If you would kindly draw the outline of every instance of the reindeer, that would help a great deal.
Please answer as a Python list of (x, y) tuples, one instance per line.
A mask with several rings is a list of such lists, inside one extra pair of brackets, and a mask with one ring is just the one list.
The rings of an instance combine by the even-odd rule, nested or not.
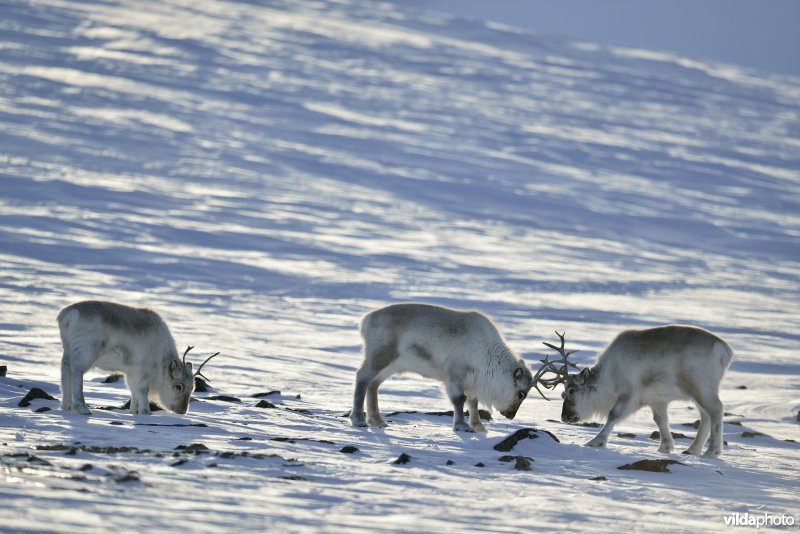
[(168, 327), (158, 314), (148, 309), (138, 309), (105, 301), (86, 301), (73, 304), (61, 310), (57, 317), (63, 348), (61, 367), (62, 409), (90, 416), (91, 412), (85, 401), (83, 390), (83, 374), (92, 367), (124, 373), (131, 395), (130, 410), (132, 414), (150, 415), (149, 399), (153, 398), (170, 410), (180, 414), (186, 413), (194, 386), (194, 377), (200, 375), (203, 366), (219, 352), (206, 359), (196, 372), (192, 373), (192, 363), (185, 361), (186, 355), (193, 347), (187, 347), (182, 359), (178, 357), (174, 341)]
[[(356, 375), (353, 407), (350, 415), (352, 426), (387, 426), (379, 412), (377, 392), (380, 384), (393, 374), (411, 371), (443, 382), (448, 396), (454, 407), (453, 430), (459, 432), (486, 431), (479, 418), (478, 403), (498, 409), (506, 417), (512, 420), (533, 384), (531, 372), (523, 361), (509, 348), (493, 322), (486, 316), (476, 311), (463, 311), (419, 303), (404, 303), (386, 306), (368, 313), (362, 320), (360, 329), (364, 344), (364, 360)], [(469, 408), (469, 423), (465, 422), (463, 410), (465, 402)], [(367, 402), (367, 415), (363, 412), (365, 397)]]
[[(597, 415), (607, 417), (606, 424), (596, 436), (585, 445), (592, 447), (604, 447), (614, 426), (643, 406), (649, 406), (661, 434), (659, 452), (668, 453), (674, 449), (674, 442), (669, 429), (667, 406), (673, 400), (692, 399), (700, 414), (700, 424), (694, 440), (684, 454), (698, 455), (710, 433), (709, 444), (704, 456), (715, 457), (721, 453), (723, 407), (718, 395), (719, 385), (733, 355), (731, 347), (716, 335), (697, 327), (680, 325), (670, 325), (661, 327), (621, 332), (603, 352), (594, 367), (586, 368), (575, 374), (568, 374), (566, 364), (559, 368), (545, 358), (541, 371), (555, 373), (557, 377), (541, 382), (549, 388), (564, 382), (562, 422), (573, 423)], [(565, 353), (563, 335), (557, 333), (561, 339), (561, 347), (557, 349), (562, 356), (561, 363), (566, 362), (569, 353)]]

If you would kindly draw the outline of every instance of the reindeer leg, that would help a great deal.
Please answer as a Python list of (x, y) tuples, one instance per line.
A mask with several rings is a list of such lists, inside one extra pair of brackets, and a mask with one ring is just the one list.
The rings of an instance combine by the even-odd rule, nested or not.
[(80, 367), (76, 367), (73, 361), (71, 368), (71, 382), (72, 404), (72, 410), (83, 415), (91, 415), (91, 411), (85, 402), (83, 387), (83, 379), (86, 369)]
[(373, 381), (377, 374), (371, 369), (366, 361), (365, 361), (356, 373), (356, 379), (353, 404), (350, 416), (352, 426), (363, 427), (368, 427), (364, 411), (364, 402), (369, 384)]
[[(698, 399), (701, 408), (708, 414), (710, 431), (709, 444), (707, 449), (703, 456), (712, 458), (716, 457), (721, 453), (722, 439), (722, 428), (723, 406), (716, 392), (712, 392)], [(700, 429), (697, 430), (699, 435)]]
[(710, 428), (710, 420), (709, 416), (706, 412), (697, 402), (696, 405), (700, 414), (700, 421), (695, 438), (687, 450), (683, 451), (683, 454), (694, 455), (699, 455), (702, 451), (702, 449), (708, 437)]
[(592, 447), (605, 447), (607, 442), (608, 437), (616, 424), (632, 413), (636, 409), (629, 395), (623, 395), (618, 398), (616, 403), (609, 414), (606, 424), (596, 436), (585, 445)]
[(65, 349), (62, 356), (61, 365), (61, 384), (62, 400), (60, 409), (64, 411), (70, 411), (72, 408), (72, 389), (71, 374), (70, 356), (66, 349)]
[[(131, 413), (138, 415), (150, 415), (151, 413), (149, 405), (149, 385), (145, 382), (140, 382), (132, 385), (131, 392), (132, 396), (131, 405)], [(134, 399), (136, 399), (136, 408), (134, 411)]]
[(657, 404), (652, 404), (651, 407), (654, 421), (659, 429), (661, 443), (658, 451), (662, 453), (669, 453), (673, 451), (674, 447), (674, 442), (669, 427), (667, 408), (667, 403), (659, 403)]
[(457, 432), (466, 432), (473, 433), (475, 432), (465, 419), (463, 409), (466, 400), (466, 396), (464, 393), (464, 389), (461, 385), (451, 382), (446, 383), (446, 391), (454, 407), (453, 430)]
[(478, 404), (478, 399), (474, 397), (468, 398), (467, 402), (469, 407), (469, 424), (472, 429), (477, 432), (486, 432), (486, 428), (482, 423), (480, 418)]
[(379, 387), (383, 381), (380, 377), (376, 377), (368, 386), (366, 391), (367, 413), (367, 421), (370, 426), (384, 427), (388, 426), (381, 416), (378, 404), (378, 398), (377, 393)]

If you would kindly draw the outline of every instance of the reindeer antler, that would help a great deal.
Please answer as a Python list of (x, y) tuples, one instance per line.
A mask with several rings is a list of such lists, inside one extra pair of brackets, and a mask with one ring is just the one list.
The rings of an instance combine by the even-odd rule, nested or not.
[(208, 357), (198, 368), (196, 372), (195, 370), (194, 377), (199, 376), (206, 380), (207, 382), (211, 381), (201, 373), (201, 370), (205, 364), (209, 362), (211, 359), (220, 354), (220, 352), (218, 352)]
[[(547, 354), (544, 359), (540, 360), (543, 364), (539, 369), (534, 376), (534, 386), (541, 396), (546, 400), (550, 400), (541, 391), (538, 387), (540, 383), (545, 389), (553, 389), (559, 384), (564, 382), (568, 374), (569, 367), (577, 369), (577, 365), (568, 360), (568, 356), (579, 351), (575, 349), (566, 353), (564, 348), (565, 342), (565, 334), (560, 334), (556, 331), (561, 343), (560, 348), (544, 341), (543, 344), (550, 348), (557, 351), (562, 357), (557, 360), (550, 360)], [(552, 378), (542, 378), (548, 373), (554, 373), (556, 376)]]
[(187, 356), (188, 352), (194, 348), (193, 346), (187, 346), (187, 348), (184, 353), (183, 355), (183, 359), (182, 360), (184, 364), (186, 363), (185, 358), (186, 360), (186, 354)]

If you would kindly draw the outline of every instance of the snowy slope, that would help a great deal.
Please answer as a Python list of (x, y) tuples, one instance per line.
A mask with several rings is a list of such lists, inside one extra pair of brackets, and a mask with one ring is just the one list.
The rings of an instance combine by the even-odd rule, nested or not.
[[(417, 10), (397, 2), (43, 1), (0, 4), (0, 361), (9, 371), (0, 381), (0, 531), (59, 531), (155, 528), (161, 531), (240, 529), (480, 531), (515, 532), (532, 527), (606, 531), (609, 527), (693, 531), (724, 529), (723, 516), (736, 512), (800, 513), (797, 472), (800, 406), (798, 344), (800, 337), (800, 80), (643, 51), (579, 43)], [(727, 338), (737, 353), (720, 391), (728, 413), (723, 454), (719, 461), (671, 455), (682, 463), (666, 474), (615, 469), (642, 458), (658, 458), (649, 414), (643, 411), (617, 427), (636, 438), (613, 437), (606, 451), (581, 447), (597, 429), (560, 424), (560, 404), (530, 397), (512, 422), (495, 415), (487, 435), (454, 435), (447, 417), (401, 413), (385, 431), (352, 429), (346, 419), (359, 352), (358, 318), (374, 306), (406, 299), (486, 311), (500, 324), (511, 344), (534, 366), (557, 328), (585, 364), (621, 329), (675, 322), (699, 324)], [(58, 403), (39, 399), (26, 409), (16, 404), (34, 386), (60, 398), (56, 315), (60, 307), (90, 297), (156, 308), (169, 323), (179, 345), (196, 345), (198, 354), (223, 351), (208, 372), (216, 391), (198, 394), (188, 415), (137, 416), (98, 409), (92, 417), (33, 410)], [(402, 375), (382, 386), (383, 411), (444, 411), (450, 407), (433, 381)], [(492, 446), (523, 426), (554, 432), (521, 442), (509, 454), (534, 458), (533, 472), (518, 472)], [(92, 372), (86, 396), (90, 406), (121, 405), (128, 396), (124, 384), (102, 384), (103, 375)], [(693, 434), (684, 424), (698, 418), (687, 402), (672, 405), (673, 431)], [(257, 408), (254, 394), (271, 391), (276, 409)], [(197, 454), (174, 447), (199, 443), (209, 448)], [(392, 464), (403, 451), (413, 458), (407, 465)], [(214, 395), (236, 396), (240, 403), (207, 399)], [(338, 451), (348, 444), (361, 450), (353, 455)]]

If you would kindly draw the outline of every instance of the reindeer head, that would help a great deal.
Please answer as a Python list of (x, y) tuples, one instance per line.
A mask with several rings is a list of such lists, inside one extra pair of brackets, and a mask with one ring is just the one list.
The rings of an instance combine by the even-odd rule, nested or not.
[(523, 361), (519, 360), (512, 374), (513, 384), (504, 390), (507, 392), (506, 399), (501, 404), (505, 406), (505, 409), (500, 409), (500, 413), (505, 417), (509, 419), (513, 419), (522, 403), (533, 385), (533, 378), (532, 374)]
[(561, 418), (562, 422), (570, 423), (574, 423), (580, 420), (588, 419), (593, 415), (594, 409), (594, 404), (591, 400), (590, 396), (593, 391), (597, 389), (596, 383), (597, 377), (597, 373), (591, 368), (585, 368), (579, 373), (568, 375), (564, 381), (565, 387), (562, 395), (563, 401)]
[(167, 408), (176, 413), (184, 415), (188, 410), (191, 394), (194, 390), (195, 376), (203, 376), (200, 371), (205, 364), (211, 359), (219, 354), (218, 352), (209, 357), (201, 364), (196, 372), (192, 372), (192, 363), (185, 361), (186, 355), (193, 347), (189, 346), (184, 353), (182, 361), (178, 361), (177, 358), (170, 359), (167, 370), (168, 377), (162, 383), (159, 393), (159, 397), (161, 401)]

